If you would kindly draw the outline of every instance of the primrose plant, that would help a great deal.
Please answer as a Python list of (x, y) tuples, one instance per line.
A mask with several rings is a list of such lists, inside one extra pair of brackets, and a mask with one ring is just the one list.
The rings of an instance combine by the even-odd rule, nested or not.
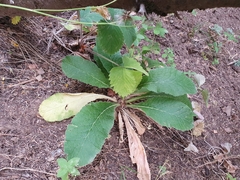
[[(59, 173), (59, 177), (67, 178), (67, 173), (75, 175), (79, 175), (73, 166), (81, 167), (91, 163), (100, 151), (114, 124), (115, 119), (119, 123), (120, 135), (120, 141), (123, 141), (123, 130), (126, 129), (130, 151), (130, 155), (132, 162), (137, 164), (138, 178), (146, 180), (151, 179), (151, 175), (144, 148), (140, 141), (139, 136), (143, 134), (145, 129), (139, 117), (134, 112), (141, 111), (159, 125), (183, 131), (189, 130), (193, 128), (193, 117), (194, 115), (190, 101), (186, 95), (196, 93), (196, 87), (192, 80), (186, 76), (183, 72), (179, 71), (173, 67), (169, 67), (158, 61), (149, 58), (146, 54), (152, 51), (144, 45), (143, 49), (139, 48), (139, 42), (147, 36), (143, 33), (147, 28), (143, 17), (134, 16), (134, 20), (123, 11), (119, 9), (105, 8), (100, 11), (92, 8), (88, 8), (79, 12), (85, 19), (80, 21), (87, 24), (85, 26), (86, 30), (91, 23), (97, 26), (96, 46), (91, 51), (94, 55), (94, 61), (90, 61), (85, 59), (80, 56), (66, 56), (62, 61), (62, 69), (65, 75), (68, 77), (99, 88), (106, 88), (112, 90), (111, 96), (101, 94), (89, 93), (57, 93), (42, 102), (39, 108), (39, 113), (46, 121), (51, 122), (61, 121), (74, 116), (70, 125), (68, 125), (65, 136), (64, 150), (67, 156), (68, 161), (60, 160), (61, 169)], [(163, 36), (167, 31), (159, 24), (155, 27), (148, 24), (147, 27), (150, 27), (155, 35)], [(135, 28), (134, 21), (142, 20), (142, 27)], [(156, 43), (150, 43), (150, 45), (156, 48)]]

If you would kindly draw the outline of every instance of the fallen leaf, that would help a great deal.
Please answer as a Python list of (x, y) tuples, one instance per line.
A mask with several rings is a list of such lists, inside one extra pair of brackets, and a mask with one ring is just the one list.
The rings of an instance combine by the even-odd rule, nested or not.
[(213, 130), (213, 133), (217, 134), (219, 132), (217, 130)]
[(238, 166), (233, 165), (231, 161), (227, 160), (226, 161), (225, 160), (223, 164), (224, 166), (227, 170), (229, 173), (233, 173), (233, 175), (238, 168)]
[(132, 163), (136, 163), (137, 165), (137, 176), (139, 180), (149, 180), (151, 179), (151, 175), (149, 166), (144, 148), (138, 136), (131, 125), (130, 125), (128, 117), (124, 114), (123, 113), (123, 117), (125, 124), (127, 132), (129, 145), (130, 153), (130, 157), (132, 161)]
[(222, 111), (228, 115), (226, 116), (231, 116), (232, 107), (229, 105), (227, 106), (222, 108)]
[(228, 133), (232, 133), (234, 131), (230, 128), (228, 127), (223, 129)]
[(45, 73), (43, 69), (41, 68), (37, 70), (37, 72), (40, 76), (41, 75)]
[(38, 81), (42, 81), (42, 79), (43, 79), (41, 75), (37, 75), (39, 76), (36, 76), (36, 78)]
[(190, 151), (198, 153), (199, 151), (195, 145), (191, 142), (190, 142), (188, 146), (188, 147), (185, 148), (184, 151)]
[(221, 163), (224, 158), (225, 155), (221, 153), (220, 154), (214, 155), (213, 158), (219, 162)]
[(221, 145), (221, 146), (226, 154), (230, 153), (231, 147), (232, 149), (232, 144), (231, 144), (227, 142), (222, 144)]
[(193, 77), (198, 85), (199, 87), (203, 85), (205, 82), (205, 76), (204, 76), (200, 74), (195, 74)]
[(28, 64), (28, 68), (31, 70), (35, 70), (37, 67), (37, 65), (35, 64)]
[(193, 135), (197, 137), (201, 135), (202, 133), (203, 131), (204, 133), (204, 121), (202, 120), (198, 120), (194, 122), (194, 127), (192, 133)]

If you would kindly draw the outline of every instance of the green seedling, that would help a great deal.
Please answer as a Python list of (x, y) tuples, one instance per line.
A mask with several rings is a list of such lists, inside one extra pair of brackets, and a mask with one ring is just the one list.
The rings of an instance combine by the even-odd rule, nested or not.
[(235, 178), (229, 173), (225, 174), (227, 175), (227, 180), (236, 180), (236, 178)]
[(228, 28), (226, 32), (224, 32), (224, 34), (227, 38), (227, 39), (232, 41), (238, 43), (238, 41), (235, 37), (235, 35), (232, 30), (233, 29)]
[(57, 177), (62, 179), (63, 180), (67, 180), (69, 179), (69, 175), (73, 176), (77, 176), (81, 174), (79, 172), (75, 167), (77, 166), (80, 159), (78, 158), (73, 158), (68, 161), (62, 158), (60, 158), (56, 161), (58, 162), (59, 169), (57, 173)]
[(166, 59), (167, 60), (166, 64), (174, 67), (176, 66), (174, 62), (174, 54), (172, 49), (171, 48), (167, 48), (166, 50), (165, 48), (163, 55), (162, 53), (162, 58)]

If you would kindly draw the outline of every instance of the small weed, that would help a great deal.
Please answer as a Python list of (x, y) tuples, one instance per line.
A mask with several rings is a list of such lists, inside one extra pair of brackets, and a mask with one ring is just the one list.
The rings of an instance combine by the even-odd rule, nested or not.
[(214, 65), (218, 65), (219, 63), (219, 61), (217, 57), (222, 45), (222, 44), (215, 41), (216, 42), (214, 42), (210, 44), (209, 45), (210, 48), (213, 56), (213, 59), (212, 64)]
[(69, 175), (73, 176), (77, 176), (81, 174), (79, 172), (75, 167), (77, 166), (80, 159), (75, 157), (76, 158), (73, 158), (68, 161), (62, 158), (60, 158), (57, 160), (58, 164), (59, 168), (60, 167), (57, 173), (57, 177), (61, 178), (63, 180), (67, 180), (69, 179)]
[(156, 180), (160, 179), (161, 178), (167, 174), (171, 173), (171, 172), (167, 170), (168, 162), (169, 161), (165, 161), (163, 165), (158, 167), (160, 168), (159, 169), (158, 174), (156, 178)]
[(212, 62), (213, 65), (218, 65), (219, 63), (219, 62), (218, 58), (214, 58)]
[(238, 43), (238, 41), (235, 37), (235, 35), (232, 30), (233, 29), (228, 28), (226, 32), (224, 32), (224, 34), (227, 38), (227, 39), (235, 42)]
[(236, 180), (236, 178), (234, 178), (231, 174), (227, 173), (226, 176), (227, 174), (227, 180)]
[(167, 48), (166, 50), (165, 48), (163, 55), (162, 53), (162, 58), (166, 59), (167, 60), (166, 64), (172, 66), (173, 67), (177, 66), (176, 65), (174, 61), (174, 54), (172, 49), (171, 48)]
[(191, 15), (197, 16), (197, 10), (195, 9), (193, 9), (191, 13), (193, 14)]

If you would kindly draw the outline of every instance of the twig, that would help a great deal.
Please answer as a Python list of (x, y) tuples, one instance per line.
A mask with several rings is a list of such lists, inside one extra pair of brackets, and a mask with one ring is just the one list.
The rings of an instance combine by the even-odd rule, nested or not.
[[(216, 160), (209, 162), (203, 164), (196, 167), (194, 168), (200, 168), (210, 164), (213, 164), (220, 161), (216, 159)], [(222, 161), (231, 159), (240, 158), (240, 155), (235, 155), (233, 156), (224, 157), (223, 156)]]
[(20, 85), (22, 85), (36, 80), (34, 77), (33, 79), (27, 80), (13, 85), (9, 85), (7, 86), (11, 88), (12, 87), (14, 87)]
[(22, 168), (24, 169), (19, 168), (5, 167), (3, 168), (2, 169), (1, 167), (0, 172), (4, 170), (9, 170), (24, 171), (28, 171), (41, 173), (53, 176), (57, 176), (55, 174), (51, 173), (50, 173), (43, 171), (38, 170), (29, 168)]

